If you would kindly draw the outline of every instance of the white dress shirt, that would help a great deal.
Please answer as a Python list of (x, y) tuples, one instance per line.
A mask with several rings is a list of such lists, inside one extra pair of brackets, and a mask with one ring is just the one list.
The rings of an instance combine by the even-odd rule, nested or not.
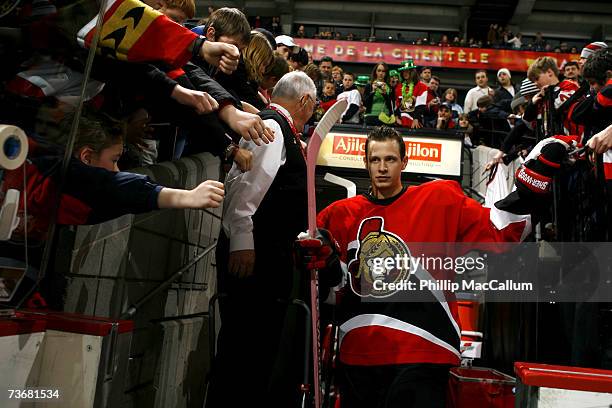
[(492, 89), (488, 87), (483, 88), (476, 86), (468, 91), (466, 96), (464, 106), (464, 110), (463, 108), (464, 113), (468, 113), (473, 110), (477, 109), (477, 100), (481, 97), (489, 94)]
[[(346, 108), (342, 114), (341, 119), (346, 114), (351, 105), (357, 105), (357, 107), (361, 107), (361, 95), (357, 89), (354, 89), (349, 91), (345, 91), (341, 93), (336, 97), (338, 101), (346, 99), (348, 103)], [(352, 117), (347, 119), (344, 123), (348, 123), (359, 124), (359, 109)]]
[[(279, 125), (274, 119), (266, 119), (263, 124), (274, 131), (274, 141), (260, 146), (252, 142), (241, 139), (239, 146), (252, 152), (252, 170), (243, 173), (234, 163), (227, 177), (225, 186), (226, 192), (224, 203), (222, 226), (230, 242), (230, 252), (254, 249), (253, 228), (252, 218), (274, 180), (279, 169), (286, 162), (286, 153), (283, 134)], [(279, 105), (273, 103), (269, 106), (274, 106), (286, 116), (292, 124), (293, 121), (288, 111)]]

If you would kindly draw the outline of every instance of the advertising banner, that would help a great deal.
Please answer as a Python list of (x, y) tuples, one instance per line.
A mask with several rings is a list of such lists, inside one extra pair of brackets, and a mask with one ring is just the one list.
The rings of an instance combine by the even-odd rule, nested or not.
[(579, 59), (579, 54), (572, 54), (548, 52), (523, 51), (503, 49), (494, 49), (459, 47), (442, 47), (435, 45), (414, 45), (395, 43), (302, 39), (296, 38), (295, 42), (303, 48), (312, 53), (314, 60), (319, 60), (324, 56), (331, 56), (335, 62), (362, 63), (372, 64), (383, 61), (392, 66), (400, 65), (402, 61), (412, 58), (417, 65), (424, 66), (466, 69), (478, 69), (497, 70), (504, 67), (512, 71), (526, 71), (530, 64), (539, 57), (548, 55), (556, 59), (559, 66), (568, 61)]
[[(421, 174), (447, 176), (461, 176), (461, 160), (462, 142), (459, 138), (455, 139), (428, 137), (404, 137), (406, 152), (409, 158), (407, 167), (403, 172)], [(324, 139), (320, 148), (316, 165), (344, 168), (364, 169), (363, 159), (365, 152), (365, 142), (367, 136), (358, 134), (331, 130)]]

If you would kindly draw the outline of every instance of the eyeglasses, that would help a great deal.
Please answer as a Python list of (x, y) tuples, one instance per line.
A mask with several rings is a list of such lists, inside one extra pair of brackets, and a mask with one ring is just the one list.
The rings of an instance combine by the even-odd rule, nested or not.
[(304, 96), (306, 97), (313, 102), (313, 109), (317, 110), (316, 109), (320, 106), (320, 101), (312, 96), (313, 95), (307, 94)]

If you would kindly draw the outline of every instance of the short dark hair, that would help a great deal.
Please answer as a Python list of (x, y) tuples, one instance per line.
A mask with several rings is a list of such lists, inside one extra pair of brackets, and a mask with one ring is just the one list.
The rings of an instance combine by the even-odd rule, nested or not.
[(480, 108), (484, 108), (488, 107), (493, 104), (493, 99), (488, 95), (483, 95), (485, 96), (481, 96), (477, 101), (477, 107)]
[(268, 66), (264, 76), (271, 77), (275, 77), (279, 79), (284, 75), (289, 72), (289, 66), (287, 60), (275, 51), (274, 54), (274, 58), (273, 63)]
[(330, 62), (332, 65), (332, 67), (334, 62), (333, 59), (329, 56), (324, 56), (320, 59), (319, 64), (323, 62)]
[(373, 129), (368, 135), (365, 145), (365, 156), (367, 161), (368, 155), (368, 146), (371, 141), (380, 141), (393, 140), (397, 142), (399, 148), (400, 158), (403, 160), (406, 154), (406, 149), (404, 141), (402, 137), (397, 130), (387, 126), (381, 126)]
[(440, 78), (436, 76), (432, 76), (430, 80), (432, 79), (438, 82), (438, 84), (441, 84), (441, 82)]
[(579, 68), (579, 65), (577, 61), (571, 61), (567, 62), (564, 66), (564, 69), (569, 66), (574, 66), (578, 68)]
[(476, 76), (476, 74), (481, 73), (483, 73), (488, 76), (487, 73), (488, 72), (484, 69), (480, 69), (476, 71), (475, 71), (474, 75)]
[(611, 48), (604, 48), (597, 51), (590, 56), (585, 63), (583, 69), (583, 78), (595, 80), (598, 84), (603, 86), (607, 81), (608, 75), (608, 71), (612, 70), (612, 55)]
[(245, 15), (239, 9), (235, 8), (224, 7), (214, 11), (206, 21), (206, 27), (213, 27), (215, 31), (216, 40), (221, 36), (231, 37), (234, 38), (246, 46), (250, 40), (250, 34), (251, 28)]
[(288, 59), (295, 62), (299, 64), (303, 67), (307, 65), (308, 65), (308, 61), (309, 59), (308, 54), (306, 50), (302, 48), (299, 48), (298, 52), (289, 55)]
[(425, 67), (421, 67), (420, 72), (422, 72), (426, 70), (429, 70), (431, 72), (433, 71), (431, 67), (427, 66), (423, 66)]
[(355, 74), (351, 72), (346, 71), (346, 72), (343, 73), (343, 75), (348, 75), (352, 77), (354, 81), (355, 79)]

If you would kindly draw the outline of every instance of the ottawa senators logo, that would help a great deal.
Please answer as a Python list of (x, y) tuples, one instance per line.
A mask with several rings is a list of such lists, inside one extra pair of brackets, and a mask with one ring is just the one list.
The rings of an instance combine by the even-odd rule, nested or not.
[(385, 267), (384, 260), (391, 258), (395, 260), (398, 255), (402, 257), (406, 256), (410, 257), (410, 251), (400, 237), (384, 229), (384, 219), (380, 217), (373, 217), (362, 220), (358, 232), (358, 247), (353, 258), (349, 261), (348, 268), (350, 276), (350, 285), (353, 292), (359, 296), (380, 298), (389, 297), (396, 292), (383, 287), (382, 283), (396, 283), (409, 278), (410, 272), (408, 268), (398, 268), (395, 264), (390, 268)]

